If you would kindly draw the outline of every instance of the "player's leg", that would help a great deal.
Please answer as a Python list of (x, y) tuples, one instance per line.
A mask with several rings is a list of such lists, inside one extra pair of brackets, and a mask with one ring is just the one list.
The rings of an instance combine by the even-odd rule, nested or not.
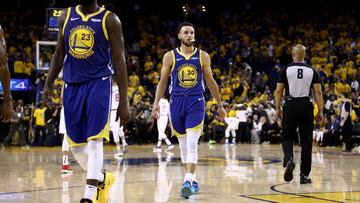
[(116, 145), (117, 153), (116, 152), (115, 157), (119, 157), (123, 155), (122, 151), (121, 153), (121, 148), (119, 136), (120, 132), (120, 123), (118, 119), (118, 121), (114, 121), (116, 120), (116, 111), (111, 111), (110, 116), (110, 130), (112, 133), (113, 139)]
[(71, 150), (73, 154), (75, 159), (76, 159), (80, 166), (84, 171), (87, 171), (88, 155), (88, 148), (86, 143), (85, 145), (83, 145), (75, 147), (71, 147)]
[(225, 145), (229, 144), (230, 130), (230, 126), (228, 125), (225, 131), (225, 143), (223, 144), (227, 144)]
[(162, 132), (163, 128), (162, 130), (163, 127), (161, 119), (162, 119), (162, 116), (160, 116), (157, 120), (157, 124), (158, 136), (158, 140), (157, 145), (153, 148), (153, 152), (159, 152), (163, 151), (161, 149), (161, 147), (163, 136)]
[(113, 139), (116, 145), (116, 149), (117, 151), (115, 155), (115, 157), (119, 157), (123, 156), (123, 154), (121, 150), (120, 137), (119, 138), (120, 130), (120, 126), (115, 127), (114, 125), (112, 128), (112, 131)]
[[(187, 112), (185, 122), (186, 134), (187, 150), (186, 161), (187, 169), (186, 174), (184, 180), (184, 184), (189, 183), (190, 181), (191, 187), (191, 194), (197, 193), (199, 190), (199, 186), (196, 177), (195, 173), (197, 165), (198, 159), (198, 141), (202, 133), (203, 127), (203, 122), (205, 114), (205, 106), (204, 99), (199, 99), (199, 97), (203, 98), (202, 94), (201, 96), (197, 96), (191, 97), (186, 98), (186, 106), (190, 107), (192, 108), (187, 108)], [(186, 189), (184, 192), (182, 190), (183, 197), (186, 197), (188, 194)]]
[(62, 144), (62, 153), (63, 157), (62, 168), (61, 172), (66, 173), (72, 173), (72, 170), (69, 164), (69, 148), (68, 139), (66, 134), (64, 134)]
[(69, 154), (70, 156), (69, 149), (70, 151), (69, 146), (68, 139), (66, 133), (65, 117), (64, 110), (64, 106), (61, 110), (60, 117), (59, 130), (59, 134), (63, 135), (62, 146), (62, 150), (63, 160), (61, 172), (64, 173), (72, 173), (72, 170), (69, 164)]
[(100, 78), (89, 83), (87, 100), (86, 105), (86, 135), (88, 142), (88, 167), (91, 167), (93, 171), (88, 168), (87, 179), (88, 185), (96, 184), (97, 190), (96, 201), (100, 203), (107, 202), (110, 189), (114, 182), (114, 178), (113, 174), (108, 172), (102, 174), (103, 160), (103, 139), (109, 141), (110, 122), (109, 119), (111, 100), (111, 83), (110, 78), (104, 80)]
[(120, 138), (122, 143), (123, 148), (123, 152), (125, 155), (128, 151), (128, 145), (126, 141), (125, 136), (124, 130), (123, 128), (125, 127), (121, 126), (120, 128), (119, 135)]
[(167, 145), (166, 151), (168, 151), (174, 148), (174, 145), (172, 145), (171, 141), (170, 141), (165, 133), (166, 128), (168, 124), (168, 120), (169, 120), (168, 116), (161, 116), (164, 118), (161, 118), (161, 123), (162, 127), (161, 125), (162, 138), (165, 142)]
[[(89, 83), (84, 84), (76, 85), (72, 85), (66, 84), (64, 90), (64, 110), (66, 127), (66, 131), (69, 137), (69, 146), (70, 146), (75, 158), (83, 169), (87, 172), (87, 177), (92, 178), (88, 180), (87, 179), (86, 183), (84, 195), (84, 199), (92, 200), (96, 193), (97, 189), (98, 182), (97, 177), (98, 179), (99, 174), (94, 175), (99, 164), (94, 168), (93, 166), (88, 164), (94, 162), (93, 159), (94, 152), (92, 147), (90, 152), (87, 141), (87, 134), (86, 130), (88, 126), (87, 127), (85, 115), (87, 115), (86, 108), (86, 101)], [(94, 179), (92, 176), (96, 176)], [(91, 159), (89, 155), (90, 155), (91, 153)], [(101, 168), (100, 171), (101, 174)]]
[(199, 190), (198, 181), (197, 181), (195, 173), (198, 160), (198, 141), (201, 135), (201, 131), (196, 131), (188, 130), (187, 135), (187, 154), (186, 158), (187, 168), (187, 172), (185, 176), (185, 181), (190, 181), (192, 185), (193, 193), (197, 193)]
[(230, 132), (232, 136), (232, 141), (231, 142), (232, 144), (236, 144), (236, 130), (235, 129), (231, 129)]
[(90, 199), (94, 199), (93, 198), (97, 190), (99, 183), (104, 181), (104, 176), (101, 171), (102, 170), (103, 156), (103, 139), (95, 139), (93, 140), (89, 140), (87, 146), (88, 144), (88, 158), (87, 169), (88, 167), (87, 174), (87, 183), (84, 198)]

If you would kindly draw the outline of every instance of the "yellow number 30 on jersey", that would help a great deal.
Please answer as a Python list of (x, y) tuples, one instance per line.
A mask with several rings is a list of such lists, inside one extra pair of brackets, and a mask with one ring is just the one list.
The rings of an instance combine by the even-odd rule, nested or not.
[(185, 88), (189, 88), (194, 87), (197, 83), (197, 72), (196, 67), (189, 65), (185, 65), (181, 67), (180, 67), (178, 71), (178, 78), (180, 85), (181, 86)]

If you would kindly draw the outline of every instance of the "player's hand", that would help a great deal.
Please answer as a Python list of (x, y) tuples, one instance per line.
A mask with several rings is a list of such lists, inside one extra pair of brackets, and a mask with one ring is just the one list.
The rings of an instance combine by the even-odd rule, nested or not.
[(220, 121), (223, 121), (225, 117), (226, 113), (226, 112), (224, 108), (225, 107), (221, 107), (218, 109), (218, 113), (219, 117), (218, 117)]
[(45, 85), (43, 90), (42, 99), (42, 103), (45, 104), (48, 102), (48, 98), (50, 98), (52, 90), (47, 86)]
[(130, 119), (130, 111), (129, 102), (127, 98), (126, 101), (122, 102), (120, 102), (118, 107), (117, 109), (116, 122), (120, 117), (120, 126), (122, 126), (126, 124)]
[(318, 113), (317, 116), (316, 121), (317, 119), (318, 124), (321, 126), (323, 126), (324, 122), (324, 118), (323, 113)]
[(277, 117), (278, 119), (282, 119), (282, 114), (283, 114), (281, 109), (277, 109), (276, 112)]
[(155, 102), (153, 105), (152, 112), (153, 113), (151, 113), (154, 118), (157, 119), (159, 118), (159, 113), (160, 109), (159, 104)]
[(13, 110), (12, 101), (11, 99), (5, 99), (1, 107), (0, 115), (0, 119), (1, 121), (6, 123), (11, 121), (12, 115)]

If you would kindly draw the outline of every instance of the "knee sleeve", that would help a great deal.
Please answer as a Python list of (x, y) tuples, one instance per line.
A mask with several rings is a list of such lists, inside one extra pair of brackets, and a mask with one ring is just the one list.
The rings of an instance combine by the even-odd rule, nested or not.
[(184, 137), (178, 137), (179, 146), (180, 150), (180, 154), (182, 163), (186, 163), (187, 159), (187, 147), (186, 136), (182, 136)]
[(101, 181), (103, 180), (103, 175), (101, 172), (103, 165), (103, 140), (101, 139), (94, 139), (96, 140), (92, 140), (88, 141), (88, 158), (87, 169), (88, 167), (87, 175), (87, 179), (93, 179)]
[(84, 146), (72, 147), (71, 150), (75, 158), (79, 164), (81, 168), (85, 171), (87, 171), (88, 154), (87, 145), (82, 145)]
[(188, 131), (187, 134), (186, 139), (187, 137), (187, 156), (186, 163), (190, 163), (197, 164), (198, 158), (198, 151), (197, 149), (198, 145), (198, 141), (200, 137), (201, 133), (202, 132)]

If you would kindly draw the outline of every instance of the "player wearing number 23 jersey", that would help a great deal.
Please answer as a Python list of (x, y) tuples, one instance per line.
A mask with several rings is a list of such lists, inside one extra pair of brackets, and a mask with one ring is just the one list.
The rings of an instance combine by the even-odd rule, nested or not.
[(79, 6), (68, 8), (66, 18), (62, 32), (65, 42), (66, 55), (64, 60), (63, 79), (65, 81), (64, 96), (64, 105), (66, 128), (70, 141), (70, 146), (75, 146), (80, 144), (84, 144), (89, 140), (99, 138), (109, 139), (109, 120), (111, 93), (111, 61), (110, 48), (108, 40), (108, 35), (105, 24), (106, 18), (109, 13), (105, 8), (99, 8), (96, 12), (86, 16), (79, 10)]

